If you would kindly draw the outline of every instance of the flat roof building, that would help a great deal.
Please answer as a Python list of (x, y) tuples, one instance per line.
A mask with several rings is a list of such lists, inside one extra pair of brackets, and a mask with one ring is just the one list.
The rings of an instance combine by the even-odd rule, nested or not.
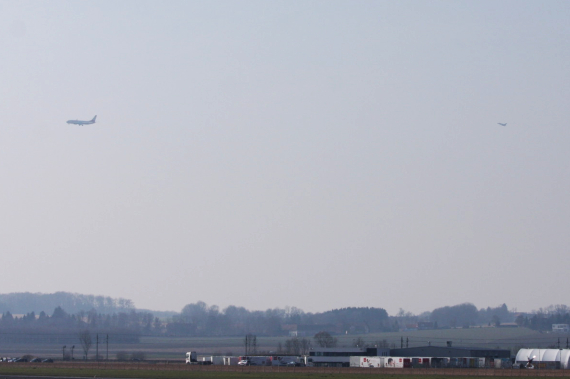
[(396, 357), (467, 357), (490, 358), (510, 358), (510, 350), (502, 349), (495, 349), (475, 347), (430, 346), (426, 346), (422, 347), (418, 347), (394, 349), (390, 349), (390, 355)]
[(335, 348), (314, 348), (310, 351), (307, 363), (317, 367), (350, 367), (350, 356), (356, 356), (363, 357), (388, 356), (390, 349), (388, 348), (362, 348), (356, 347), (348, 348), (339, 347)]

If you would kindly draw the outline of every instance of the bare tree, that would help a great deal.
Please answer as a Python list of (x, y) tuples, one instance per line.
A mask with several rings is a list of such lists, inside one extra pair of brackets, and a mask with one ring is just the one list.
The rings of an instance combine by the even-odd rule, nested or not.
[(92, 345), (92, 341), (91, 336), (88, 330), (85, 330), (79, 333), (79, 337), (83, 351), (84, 351), (84, 358), (87, 359), (88, 355), (88, 351), (89, 351)]
[(322, 331), (314, 335), (315, 342), (321, 347), (336, 347), (337, 343), (337, 339), (333, 337), (329, 333), (325, 331)]
[(310, 340), (306, 338), (302, 338), (300, 341), (300, 354), (303, 355), (308, 355), (311, 348), (311, 344)]
[(287, 339), (285, 342), (285, 353), (288, 354), (293, 354), (294, 348), (294, 344), (293, 339)]
[(311, 343), (309, 339), (305, 338), (300, 339), (296, 337), (285, 340), (285, 347), (284, 351), (286, 354), (299, 355), (305, 355), (309, 353), (311, 347)]

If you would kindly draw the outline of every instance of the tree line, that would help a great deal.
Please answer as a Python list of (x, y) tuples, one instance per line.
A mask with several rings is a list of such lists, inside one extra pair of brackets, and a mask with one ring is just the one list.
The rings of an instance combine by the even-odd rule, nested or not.
[(515, 320), (516, 324), (522, 327), (527, 327), (534, 330), (545, 331), (552, 330), (552, 324), (566, 324), (570, 325), (570, 308), (565, 305), (552, 305), (545, 308), (540, 308), (530, 314), (518, 314)]
[(18, 293), (0, 294), (0, 313), (10, 312), (13, 314), (24, 314), (30, 312), (40, 313), (42, 311), (51, 310), (58, 306), (71, 313), (75, 313), (93, 309), (99, 313), (107, 314), (119, 312), (128, 312), (135, 309), (134, 303), (130, 300), (122, 298), (115, 298), (100, 296), (78, 294), (60, 291), (51, 294), (33, 293), (26, 292), (22, 293)]
[[(333, 334), (362, 334), (406, 330), (410, 328), (436, 329), (441, 328), (463, 328), (477, 325), (500, 326), (511, 324), (538, 330), (551, 330), (553, 323), (570, 324), (570, 309), (565, 305), (551, 306), (527, 313), (522, 313), (503, 305), (478, 309), (470, 303), (442, 307), (416, 315), (402, 309), (392, 317), (383, 308), (365, 307), (348, 307), (317, 313), (309, 313), (295, 307), (276, 308), (263, 311), (252, 311), (242, 307), (232, 305), (222, 309), (215, 305), (210, 306), (201, 301), (184, 306), (180, 313), (164, 318), (158, 318), (148, 311), (137, 311), (131, 301), (97, 296), (88, 296), (59, 292), (51, 295), (33, 294), (28, 293), (0, 295), (0, 309), (10, 303), (10, 309), (3, 311), (0, 321), (0, 341), (10, 341), (24, 338), (50, 340), (66, 338), (68, 334), (75, 338), (78, 330), (112, 334), (119, 338), (135, 341), (142, 335), (195, 336), (243, 336), (249, 334), (259, 336), (283, 336), (300, 337), (290, 341), (291, 347), (283, 346), (283, 350), (302, 349), (307, 344), (301, 339), (323, 331)], [(58, 304), (50, 316), (43, 311), (35, 312), (42, 305), (53, 305), (53, 301), (68, 305), (73, 312)], [(22, 310), (27, 305), (34, 309), (17, 314), (13, 309)]]
[(429, 329), (452, 328), (466, 328), (477, 325), (498, 326), (507, 323), (513, 323), (517, 314), (517, 310), (509, 310), (505, 303), (497, 307), (490, 307), (478, 309), (471, 303), (463, 303), (456, 305), (437, 308), (430, 312), (425, 312), (419, 315), (414, 315), (401, 309), (396, 316), (392, 317), (396, 325), (396, 329), (403, 329), (408, 325), (430, 323), (425, 328)]
[(384, 309), (363, 307), (342, 308), (321, 313), (306, 313), (295, 307), (277, 308), (264, 311), (249, 311), (243, 307), (229, 306), (221, 311), (217, 305), (208, 306), (205, 302), (200, 301), (185, 306), (179, 315), (174, 316), (166, 326), (166, 333), (170, 335), (187, 336), (240, 336), (250, 334), (262, 336), (282, 336), (294, 331), (310, 335), (322, 330), (333, 332), (365, 333), (391, 330), (388, 314)]
[(3, 313), (0, 322), (0, 342), (71, 343), (77, 339), (77, 330), (85, 330), (91, 333), (112, 334), (114, 342), (138, 342), (141, 334), (161, 333), (163, 329), (162, 323), (150, 313), (133, 311), (108, 314), (97, 313), (93, 308), (90, 312), (80, 311), (74, 314), (67, 313), (63, 308), (58, 306), (54, 310), (51, 316), (42, 311), (37, 315), (32, 311), (20, 317), (16, 317), (9, 311)]
[(447, 306), (434, 309), (432, 312), (426, 312), (418, 316), (416, 316), (401, 310), (397, 316), (392, 318), (402, 325), (406, 323), (429, 321), (433, 323), (433, 328), (466, 328), (473, 326), (482, 325), (500, 327), (506, 324), (522, 327), (527, 327), (534, 330), (545, 331), (552, 330), (552, 324), (570, 324), (570, 307), (561, 304), (557, 305), (553, 305), (528, 312), (519, 312), (515, 309), (509, 309), (506, 304), (495, 307), (490, 307), (478, 309), (472, 303), (465, 303), (452, 306)]

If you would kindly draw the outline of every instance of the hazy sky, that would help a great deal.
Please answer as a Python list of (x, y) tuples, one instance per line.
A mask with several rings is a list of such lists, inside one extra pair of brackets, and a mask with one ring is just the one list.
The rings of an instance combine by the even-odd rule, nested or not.
[[(479, 307), (506, 305), (522, 311), (568, 302), (570, 229), (570, 1), (138, 1), (0, 1), (0, 292), (67, 292), (129, 298), (140, 308), (180, 311), (183, 306), (200, 300), (223, 308), (231, 304), (253, 309), (293, 306), (312, 312), (350, 306), (383, 307), (392, 315), (400, 308), (416, 313), (468, 301)], [(68, 119), (88, 120), (97, 115), (95, 126), (66, 125)]]

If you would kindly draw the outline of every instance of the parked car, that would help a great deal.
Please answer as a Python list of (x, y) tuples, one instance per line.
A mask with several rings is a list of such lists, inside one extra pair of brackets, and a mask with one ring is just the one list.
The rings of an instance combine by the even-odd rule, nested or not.
[(42, 359), (40, 358), (35, 358), (29, 361), (32, 363), (35, 363), (42, 362)]
[(54, 362), (53, 359), (49, 358), (42, 360), (43, 363), (52, 363)]

